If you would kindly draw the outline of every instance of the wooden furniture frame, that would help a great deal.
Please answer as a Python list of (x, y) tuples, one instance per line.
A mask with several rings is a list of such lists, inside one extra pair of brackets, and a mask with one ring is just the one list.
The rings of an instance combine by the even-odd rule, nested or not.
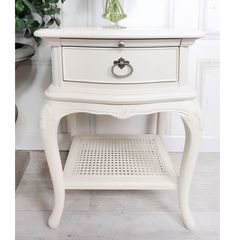
[[(43, 142), (54, 190), (54, 207), (48, 223), (51, 228), (56, 228), (60, 221), (63, 210), (66, 189), (172, 189), (178, 190), (179, 204), (184, 224), (188, 229), (194, 229), (195, 225), (189, 206), (189, 198), (190, 186), (198, 153), (202, 131), (201, 112), (196, 100), (196, 93), (185, 85), (187, 73), (187, 58), (188, 48), (197, 38), (202, 37), (202, 33), (194, 33), (167, 30), (163, 31), (148, 29), (135, 29), (115, 30), (84, 28), (50, 30), (46, 29), (37, 31), (35, 35), (43, 38), (51, 45), (53, 82), (46, 91), (46, 102), (42, 109), (40, 123)], [(62, 167), (57, 140), (57, 132), (59, 123), (62, 117), (68, 116), (68, 124), (73, 127), (75, 122), (72, 114), (84, 112), (99, 115), (110, 115), (119, 119), (126, 119), (136, 115), (158, 114), (157, 133), (138, 135), (78, 135), (72, 130), (73, 141), (64, 170)], [(173, 112), (180, 116), (183, 122), (185, 130), (185, 144), (180, 173), (177, 174), (163, 143), (166, 116), (167, 112)], [(107, 66), (110, 54), (114, 61), (114, 67), (119, 69), (120, 78), (111, 73), (111, 65)], [(128, 64), (133, 64), (133, 75), (128, 70)], [(142, 64), (145, 72), (144, 78), (139, 68)], [(114, 58), (124, 55), (124, 62)], [(92, 65), (89, 73), (87, 66)], [(122, 67), (126, 72), (121, 75)], [(157, 62), (156, 70), (153, 68)], [(130, 61), (126, 61), (127, 56)]]

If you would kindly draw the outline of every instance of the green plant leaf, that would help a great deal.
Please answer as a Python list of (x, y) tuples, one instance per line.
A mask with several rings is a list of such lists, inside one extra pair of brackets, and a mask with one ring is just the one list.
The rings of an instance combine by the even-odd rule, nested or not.
[(53, 18), (52, 18), (47, 22), (46, 26), (50, 26), (54, 23), (55, 19)]
[(24, 21), (29, 25), (33, 24), (34, 20), (35, 21), (32, 15), (28, 15), (24, 17)]
[(60, 2), (64, 4), (65, 0), (15, 0), (15, 27), (16, 31), (25, 29), (25, 37), (29, 38), (33, 37), (38, 44), (40, 42), (38, 37), (37, 39), (34, 35), (33, 35), (36, 30), (44, 27), (48, 27), (54, 24), (58, 25), (59, 27), (61, 23), (60, 20), (57, 16), (59, 15), (61, 11), (60, 6)]
[(47, 2), (54, 3), (55, 4), (59, 2), (59, 0), (50, 0)]
[(28, 0), (22, 0), (22, 1), (32, 12), (37, 13), (37, 10), (34, 5), (29, 2)]
[(56, 26), (60, 26), (61, 22), (59, 18), (55, 18), (55, 23), (58, 25)]
[(42, 29), (45, 25), (45, 21), (43, 20), (42, 20), (41, 27)]
[(40, 15), (41, 18), (44, 18), (45, 14), (45, 11), (43, 9), (39, 9), (37, 10), (39, 15)]
[(25, 24), (23, 20), (24, 19), (16, 18), (15, 21), (15, 30), (18, 31), (23, 30), (25, 28)]
[(60, 14), (61, 9), (57, 7), (55, 8), (56, 14)]
[(45, 10), (45, 14), (48, 15), (53, 15), (61, 13), (60, 12), (60, 8), (55, 7), (51, 7), (50, 9)]
[(56, 3), (60, 0), (43, 0), (46, 2), (44, 3), (50, 3), (48, 4), (55, 3)]
[(36, 20), (31, 24), (31, 28), (32, 27), (34, 31), (33, 32), (40, 26), (40, 23)]
[(24, 5), (21, 0), (16, 0), (15, 6), (16, 10), (16, 11), (18, 14), (24, 11), (25, 6)]

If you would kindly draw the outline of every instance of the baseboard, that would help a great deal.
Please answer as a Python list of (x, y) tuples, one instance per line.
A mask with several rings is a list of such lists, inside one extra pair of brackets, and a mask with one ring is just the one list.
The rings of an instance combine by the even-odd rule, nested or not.
[[(43, 150), (43, 147), (40, 135), (39, 133), (16, 133), (16, 150)], [(217, 137), (204, 136), (202, 139), (201, 144), (200, 152), (219, 152), (220, 150), (220, 139)], [(184, 141), (184, 137), (182, 136), (166, 136), (164, 140), (166, 144), (168, 151), (173, 152), (181, 152), (183, 151)], [(67, 134), (58, 134), (58, 141), (60, 150), (69, 150), (70, 145), (71, 143), (71, 139), (69, 135)]]
[[(16, 139), (15, 146), (16, 150), (43, 150), (43, 146), (41, 138), (40, 133), (34, 132), (36, 133), (16, 133)], [(69, 135), (70, 134), (58, 134), (58, 141), (59, 149), (62, 150), (69, 150), (71, 143), (71, 139)]]
[[(220, 152), (220, 141), (219, 137), (217, 137), (203, 136), (201, 141), (200, 152)], [(182, 136), (166, 136), (164, 142), (165, 140), (165, 144), (169, 152), (181, 152), (183, 151), (185, 138)]]

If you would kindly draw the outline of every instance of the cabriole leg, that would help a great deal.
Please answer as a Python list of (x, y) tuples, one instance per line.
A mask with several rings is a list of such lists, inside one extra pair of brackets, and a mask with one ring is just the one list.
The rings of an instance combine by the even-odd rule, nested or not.
[(182, 117), (182, 122), (183, 120), (185, 131), (185, 143), (183, 156), (179, 179), (178, 198), (179, 196), (179, 206), (181, 211), (182, 217), (184, 224), (189, 230), (193, 230), (196, 226), (190, 210), (189, 203), (189, 199), (190, 187), (193, 174), (198, 155), (199, 149), (202, 130), (200, 124), (200, 117), (195, 115), (190, 118)]
[(49, 227), (54, 229), (58, 226), (63, 211), (64, 205), (65, 191), (62, 166), (59, 151), (57, 139), (57, 133), (59, 121), (54, 114), (53, 110), (47, 103), (43, 108), (41, 113), (41, 117), (40, 124), (41, 132), (44, 148), (53, 185), (54, 193), (54, 207), (52, 212), (49, 218), (48, 223)]

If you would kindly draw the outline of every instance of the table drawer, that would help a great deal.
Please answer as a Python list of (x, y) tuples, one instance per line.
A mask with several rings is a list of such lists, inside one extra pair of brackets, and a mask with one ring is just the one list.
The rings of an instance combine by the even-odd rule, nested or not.
[(174, 82), (178, 81), (178, 47), (164, 48), (94, 48), (72, 47), (63, 47), (63, 73), (64, 81), (81, 82), (106, 83), (136, 83), (159, 82)]

